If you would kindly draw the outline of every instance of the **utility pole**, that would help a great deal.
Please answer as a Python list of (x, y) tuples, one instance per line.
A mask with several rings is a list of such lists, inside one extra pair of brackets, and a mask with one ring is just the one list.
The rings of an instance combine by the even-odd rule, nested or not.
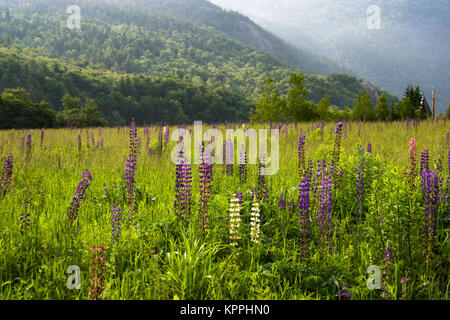
[(434, 122), (435, 119), (435, 92), (433, 89), (432, 94), (432, 118)]

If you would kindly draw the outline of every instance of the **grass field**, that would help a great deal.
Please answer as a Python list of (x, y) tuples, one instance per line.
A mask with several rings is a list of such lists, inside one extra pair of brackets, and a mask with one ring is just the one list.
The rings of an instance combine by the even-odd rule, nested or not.
[[(329, 164), (336, 155), (336, 123), (301, 123), (284, 125), (280, 131), (280, 166), (277, 175), (258, 178), (258, 165), (248, 165), (247, 181), (240, 180), (238, 163), (234, 165), (232, 176), (227, 175), (223, 164), (213, 164), (208, 213), (209, 230), (200, 230), (197, 221), (200, 199), (198, 165), (192, 164), (192, 198), (190, 223), (183, 223), (174, 210), (176, 167), (169, 156), (176, 142), (166, 143), (160, 155), (158, 151), (158, 126), (136, 129), (140, 140), (133, 188), (125, 181), (125, 169), (130, 153), (129, 128), (45, 129), (41, 145), (41, 130), (25, 131), (18, 130), (0, 131), (0, 153), (2, 161), (10, 154), (14, 157), (10, 184), (4, 167), (0, 200), (0, 299), (295, 299), (448, 299), (450, 291), (449, 186), (450, 157), (449, 124), (443, 121), (405, 122), (346, 123), (341, 133), (340, 158), (333, 171), (317, 169), (317, 160), (324, 160)], [(84, 196), (78, 198), (80, 205), (75, 221), (71, 223), (68, 216), (73, 198), (85, 170), (89, 170), (92, 178)], [(233, 224), (238, 240), (230, 239), (230, 200), (241, 191), (240, 225)], [(66, 269), (72, 265), (79, 266), (81, 273), (81, 289), (69, 289), (66, 282), (71, 275)], [(120, 235), (115, 231), (116, 240), (112, 239), (113, 202), (121, 208)], [(256, 230), (251, 231), (255, 201), (260, 205), (260, 240), (255, 242)], [(380, 273), (380, 287), (371, 289), (367, 282), (376, 274), (366, 272), (370, 266), (378, 266)], [(298, 141), (301, 131), (305, 136), (305, 165), (299, 170)], [(267, 186), (268, 200), (252, 201), (252, 192)], [(411, 172), (410, 139), (416, 140), (415, 170)], [(127, 218), (130, 205), (130, 190), (134, 193), (135, 219), (130, 222)], [(423, 149), (429, 149), (429, 168), (420, 160)], [(91, 247), (104, 248), (103, 252), (93, 251)], [(77, 143), (81, 134), (81, 150)], [(370, 142), (372, 152), (366, 152)], [(31, 133), (31, 144), (26, 142)]]

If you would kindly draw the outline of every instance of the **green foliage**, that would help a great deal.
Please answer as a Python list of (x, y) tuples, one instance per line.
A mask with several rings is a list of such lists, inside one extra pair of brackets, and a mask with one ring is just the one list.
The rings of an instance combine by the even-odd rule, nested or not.
[(353, 118), (356, 119), (362, 120), (364, 119), (369, 120), (373, 120), (375, 119), (375, 115), (373, 110), (373, 106), (368, 95), (367, 94), (365, 90), (361, 90), (359, 97), (355, 100), (355, 103), (353, 109)]
[[(89, 68), (85, 69), (57, 60), (35, 55), (33, 51), (14, 48), (0, 48), (0, 89), (22, 85), (30, 94), (30, 98), (35, 101), (44, 100), (49, 102), (53, 110), (62, 110), (65, 105), (68, 110), (81, 108), (81, 101), (94, 100), (100, 112), (100, 117), (104, 118), (112, 125), (123, 125), (134, 116), (140, 124), (165, 122), (170, 124), (192, 122), (200, 119), (207, 122), (215, 121), (248, 119), (250, 107), (250, 102), (241, 94), (222, 87), (216, 88), (211, 88), (201, 84), (195, 84), (189, 80), (182, 80), (173, 77), (157, 78), (140, 75), (123, 75)], [(63, 100), (64, 93), (77, 98)], [(73, 115), (66, 113), (66, 118), (70, 119)]]
[(62, 103), (65, 109), (57, 114), (57, 121), (58, 125), (63, 126), (67, 124), (71, 124), (80, 127), (89, 127), (102, 126), (106, 125), (106, 120), (101, 117), (100, 112), (94, 100), (88, 98), (83, 106), (81, 103), (81, 99), (79, 98), (72, 97), (68, 94), (65, 94), (62, 99)]
[(387, 99), (385, 94), (384, 94), (380, 96), (377, 103), (375, 107), (375, 115), (376, 119), (381, 119), (383, 120), (388, 118), (390, 114), (389, 109), (387, 102)]
[(49, 106), (49, 104), (44, 101), (37, 103), (33, 103), (30, 98), (29, 94), (24, 88), (18, 88), (14, 89), (4, 89), (0, 97), (0, 123), (0, 129), (23, 128), (33, 128), (52, 127), (55, 123), (55, 113)]

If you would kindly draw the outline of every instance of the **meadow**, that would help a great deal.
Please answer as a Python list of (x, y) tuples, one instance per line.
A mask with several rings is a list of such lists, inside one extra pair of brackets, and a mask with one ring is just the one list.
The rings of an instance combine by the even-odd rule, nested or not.
[[(450, 291), (450, 197), (450, 143), (448, 122), (427, 121), (368, 122), (320, 123), (292, 123), (280, 125), (280, 165), (277, 175), (259, 176), (258, 164), (235, 165), (175, 165), (170, 158), (176, 142), (168, 139), (161, 126), (118, 128), (19, 130), (0, 131), (0, 154), (2, 162), (0, 206), (0, 299), (261, 299), (388, 299), (448, 299)], [(68, 266), (78, 266), (81, 272), (80, 289), (68, 287)], [(379, 285), (367, 285), (379, 270)], [(246, 124), (253, 128), (269, 128), (269, 124)], [(226, 126), (222, 124), (217, 127), (224, 132)]]

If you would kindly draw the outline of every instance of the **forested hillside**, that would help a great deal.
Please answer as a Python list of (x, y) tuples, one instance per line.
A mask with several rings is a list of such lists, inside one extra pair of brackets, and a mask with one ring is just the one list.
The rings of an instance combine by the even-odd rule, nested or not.
[[(256, 22), (291, 43), (327, 57), (345, 66), (358, 76), (368, 80), (380, 87), (400, 96), (407, 85), (420, 85), (428, 100), (431, 100), (431, 90), (437, 90), (437, 110), (444, 112), (450, 104), (450, 92), (448, 88), (450, 84), (450, 61), (448, 57), (450, 50), (450, 6), (448, 0), (398, 0), (394, 1), (346, 0), (333, 1), (327, 0), (244, 0), (211, 0), (211, 2), (247, 15)], [(368, 14), (367, 9), (372, 5), (377, 5), (380, 10), (380, 30), (367, 28)]]
[[(38, 56), (31, 50), (0, 48), (0, 89), (8, 88), (23, 87), (30, 93), (30, 98), (36, 102), (43, 100), (47, 101), (55, 110), (62, 110), (62, 96), (67, 93), (82, 100), (93, 98), (109, 125), (123, 125), (134, 116), (141, 125), (145, 123), (155, 123), (160, 121), (170, 124), (185, 123), (200, 119), (208, 122), (229, 120), (235, 121), (248, 119), (251, 103), (241, 95), (225, 88), (219, 88), (213, 89), (201, 84), (196, 84), (191, 81), (174, 78), (157, 78), (140, 75), (126, 75), (80, 67), (65, 63), (55, 59)], [(2, 114), (2, 118), (7, 119), (6, 115)]]
[[(168, 121), (181, 122), (197, 118), (207, 121), (225, 119), (247, 119), (250, 107), (261, 92), (266, 78), (272, 78), (281, 93), (286, 93), (289, 86), (289, 76), (295, 71), (294, 67), (262, 50), (257, 49), (260, 40), (270, 45), (277, 55), (286, 54), (302, 61), (302, 56), (286, 49), (282, 41), (266, 32), (245, 17), (225, 11), (204, 1), (145, 1), (143, 6), (123, 5), (113, 0), (106, 6), (104, 1), (79, 1), (82, 17), (81, 30), (70, 30), (66, 24), (67, 17), (66, 10), (72, 1), (37, 0), (33, 1), (14, 1), (2, 6), (4, 12), (0, 16), (0, 37), (4, 46), (17, 45), (35, 49), (33, 55), (46, 55), (65, 60), (69, 65), (80, 67), (77, 71), (70, 70), (69, 74), (84, 74), (91, 81), (101, 81), (100, 87), (107, 87), (108, 93), (92, 89), (92, 85), (80, 86), (59, 80), (56, 74), (46, 74), (49, 70), (44, 68), (38, 75), (32, 74), (24, 80), (21, 73), (8, 67), (10, 61), (4, 61), (4, 71), (0, 77), (0, 89), (22, 86), (29, 90), (34, 101), (47, 100), (56, 111), (62, 109), (61, 98), (65, 93), (94, 99), (105, 116), (113, 124), (123, 124), (131, 114), (141, 114), (141, 121), (148, 122)], [(368, 87), (373, 103), (384, 92), (355, 77), (341, 74), (321, 75), (305, 74), (305, 87), (311, 100), (317, 104), (327, 93), (331, 104), (340, 108), (353, 105), (361, 90)], [(98, 79), (98, 74), (92, 73), (92, 69), (122, 73), (124, 78), (140, 79), (137, 74), (153, 76), (153, 81), (161, 81), (165, 85), (168, 78), (179, 85), (182, 91), (185, 87), (202, 88), (203, 92), (221, 94), (220, 103), (206, 106), (208, 99), (198, 102), (195, 110), (189, 105), (197, 99), (191, 90), (186, 91), (183, 98), (171, 98), (172, 87), (163, 88), (165, 93), (156, 95), (165, 102), (146, 100), (147, 93), (130, 94), (127, 90), (120, 89), (115, 82)], [(258, 34), (240, 31), (235, 28), (237, 20), (247, 22)], [(20, 65), (36, 64), (36, 58), (31, 61), (15, 61)], [(386, 93), (391, 106), (397, 101), (395, 97)], [(163, 111), (159, 112), (148, 111), (148, 104)], [(171, 100), (179, 102), (176, 106), (166, 107)], [(54, 79), (52, 86), (41, 79)], [(312, 66), (306, 57), (304, 65)], [(129, 95), (134, 103), (127, 103)], [(234, 108), (235, 112), (227, 112), (228, 108)], [(119, 94), (122, 98), (110, 98)]]

